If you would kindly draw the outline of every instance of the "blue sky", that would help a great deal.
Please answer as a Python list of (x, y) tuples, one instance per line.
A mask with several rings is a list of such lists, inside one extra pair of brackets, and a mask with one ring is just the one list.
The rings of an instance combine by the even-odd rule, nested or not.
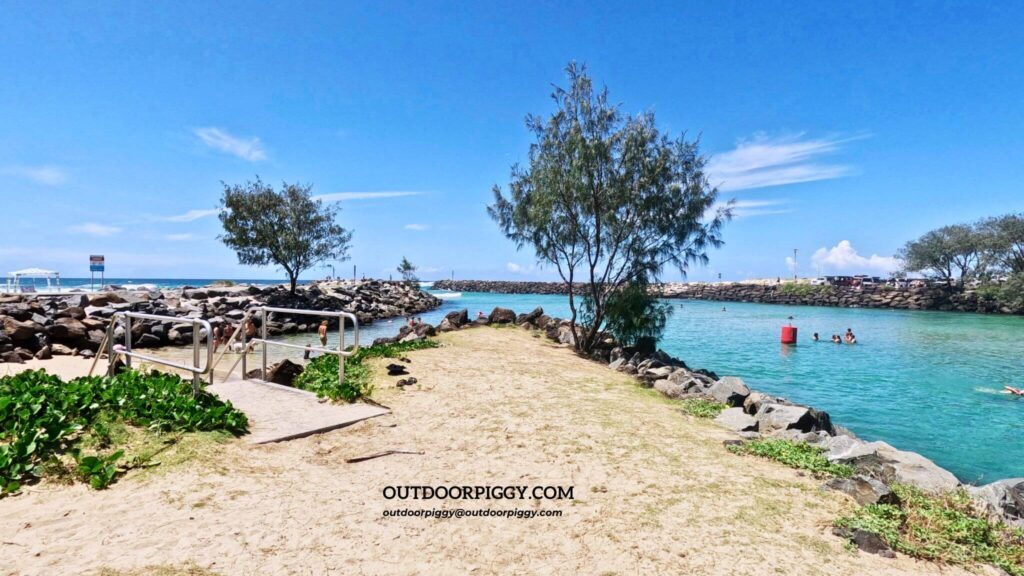
[(516, 251), (484, 213), (492, 185), (507, 183), (511, 164), (524, 160), (530, 139), (522, 123), (526, 113), (550, 113), (550, 84), (564, 82), (563, 68), (571, 59), (583, 62), (627, 112), (654, 111), (663, 129), (700, 137), (724, 199), (736, 198), (739, 217), (725, 228), (726, 247), (711, 253), (711, 265), (690, 270), (690, 279), (765, 277), (788, 274), (786, 257), (797, 247), (799, 272), (878, 273), (892, 266), (891, 256), (907, 240), (940, 225), (1024, 209), (1024, 41), (1024, 4), (973, 3), (599, 2), (543, 3), (274, 3), (7, 3), (0, 7), (0, 189), (5, 213), (0, 231), (1, 271), (31, 266), (59, 269), (65, 276), (87, 276), (89, 253), (105, 253), (109, 277), (273, 278), (279, 272), (242, 267), (218, 241), (219, 223), (212, 214), (224, 182), (239, 183), (258, 175), (266, 181), (311, 183), (315, 193), (342, 200), (341, 223), (355, 230), (351, 259), (337, 270), (386, 277), (403, 255), (420, 266), (422, 277), (551, 278), (554, 272), (535, 268), (532, 251)]

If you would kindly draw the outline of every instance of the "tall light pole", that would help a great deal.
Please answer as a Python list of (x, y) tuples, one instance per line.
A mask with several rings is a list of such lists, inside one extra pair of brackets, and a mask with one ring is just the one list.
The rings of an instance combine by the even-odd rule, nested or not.
[(794, 247), (793, 252), (793, 266), (794, 278), (795, 282), (798, 278), (797, 269), (797, 259), (798, 249)]

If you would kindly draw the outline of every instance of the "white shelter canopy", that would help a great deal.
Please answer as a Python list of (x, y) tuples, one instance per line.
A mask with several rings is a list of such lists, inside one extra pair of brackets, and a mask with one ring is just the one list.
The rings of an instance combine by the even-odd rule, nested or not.
[(7, 292), (35, 292), (35, 286), (34, 282), (28, 286), (21, 286), (21, 278), (28, 278), (33, 279), (40, 278), (46, 278), (47, 291), (51, 291), (51, 279), (56, 279), (56, 288), (59, 293), (60, 289), (60, 276), (59, 272), (37, 268), (27, 268), (25, 269), (9, 272), (7, 276)]

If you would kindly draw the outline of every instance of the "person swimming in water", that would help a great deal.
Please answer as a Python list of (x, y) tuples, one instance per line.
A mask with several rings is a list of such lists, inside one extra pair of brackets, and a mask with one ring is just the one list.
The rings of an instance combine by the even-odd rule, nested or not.
[(819, 340), (819, 335), (816, 331), (815, 333), (813, 333), (812, 339), (814, 342), (818, 342)]
[(1004, 387), (1005, 390), (1014, 395), (1020, 396), (1024, 396), (1024, 389), (1017, 388), (1006, 385)]
[(845, 334), (844, 339), (847, 344), (856, 344), (857, 342), (856, 338), (849, 327)]
[(833, 334), (831, 338), (831, 342), (834, 343), (839, 344), (843, 343), (841, 337), (837, 334)]

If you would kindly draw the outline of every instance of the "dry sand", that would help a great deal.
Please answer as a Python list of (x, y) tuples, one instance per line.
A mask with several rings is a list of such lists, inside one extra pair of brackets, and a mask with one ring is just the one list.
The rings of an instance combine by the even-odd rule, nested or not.
[[(819, 490), (820, 482), (775, 463), (731, 454), (720, 443), (731, 435), (711, 424), (681, 415), (672, 403), (626, 377), (517, 328), (481, 328), (440, 336), (443, 348), (409, 353), (419, 386), (403, 392), (392, 387), (395, 379), (380, 375), (377, 396), (394, 414), (331, 433), (276, 445), (252, 446), (238, 440), (207, 446), (187, 462), (130, 474), (106, 491), (45, 483), (28, 488), (23, 495), (0, 500), (0, 573), (19, 574), (578, 574), (948, 574), (967, 573), (902, 557), (892, 560), (844, 549), (842, 540), (830, 534), (831, 520), (854, 505), (844, 495)], [(574, 501), (396, 503), (381, 496), (388, 485), (573, 485)], [(561, 510), (562, 517), (525, 519), (469, 518), (444, 520), (382, 517), (384, 510), (435, 508)], [(390, 449), (423, 451), (424, 455), (394, 455), (350, 465), (344, 459)]]

